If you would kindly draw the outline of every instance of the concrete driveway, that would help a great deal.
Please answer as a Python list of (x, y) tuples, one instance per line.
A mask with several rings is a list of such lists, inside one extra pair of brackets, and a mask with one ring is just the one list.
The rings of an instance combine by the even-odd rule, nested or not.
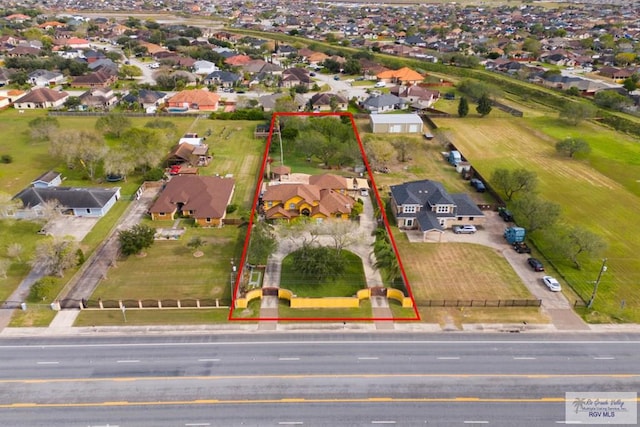
[[(534, 298), (542, 300), (542, 307), (550, 316), (557, 329), (566, 329), (577, 330), (590, 328), (575, 313), (572, 308), (572, 304), (566, 298), (562, 292), (550, 292), (541, 281), (546, 272), (534, 272), (527, 263), (527, 258), (531, 255), (517, 253), (506, 241), (503, 236), (504, 228), (514, 224), (505, 222), (495, 211), (484, 211), (486, 218), (485, 225), (477, 226), (478, 230), (475, 234), (456, 234), (451, 230), (446, 230), (442, 237), (441, 242), (459, 242), (479, 244), (493, 248), (507, 260)], [(422, 233), (416, 231), (407, 233), (410, 242), (422, 242)], [(426, 244), (439, 244), (437, 243), (422, 243)]]
[(90, 217), (62, 216), (51, 221), (46, 227), (46, 233), (57, 237), (72, 236), (79, 242), (83, 240), (84, 238), (91, 230), (99, 220), (101, 218)]

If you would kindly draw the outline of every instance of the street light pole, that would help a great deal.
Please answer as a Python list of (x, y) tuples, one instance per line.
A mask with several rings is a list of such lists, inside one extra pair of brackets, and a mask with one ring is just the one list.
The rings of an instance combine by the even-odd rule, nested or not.
[(606, 263), (608, 258), (604, 258), (597, 278), (595, 282), (594, 283), (594, 287), (593, 292), (589, 301), (587, 305), (587, 308), (591, 308), (596, 296), (600, 280), (601, 280), (602, 274), (606, 271), (607, 271)]

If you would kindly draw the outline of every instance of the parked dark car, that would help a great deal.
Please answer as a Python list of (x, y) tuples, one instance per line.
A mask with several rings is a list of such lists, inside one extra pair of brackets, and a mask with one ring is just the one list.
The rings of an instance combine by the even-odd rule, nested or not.
[(475, 188), (477, 192), (485, 192), (486, 188), (483, 182), (480, 180), (476, 178), (474, 178), (470, 180), (470, 184)]
[(539, 272), (544, 271), (544, 267), (542, 263), (538, 259), (531, 257), (526, 260), (533, 270)]
[(524, 242), (514, 242), (513, 245), (514, 250), (519, 253), (531, 253), (531, 248)]
[(498, 209), (499, 216), (506, 222), (512, 222), (513, 220), (513, 215), (508, 209), (501, 207)]

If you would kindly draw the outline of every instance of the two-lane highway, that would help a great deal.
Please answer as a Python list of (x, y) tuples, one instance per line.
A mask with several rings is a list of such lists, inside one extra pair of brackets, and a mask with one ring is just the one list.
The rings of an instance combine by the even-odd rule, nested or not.
[(216, 425), (224, 426), (247, 425), (369, 425), (380, 423), (403, 425), (462, 425), (476, 422), (494, 425), (553, 425), (564, 422), (565, 391), (635, 392), (640, 389), (640, 372), (637, 361), (640, 337), (630, 335), (550, 337), (540, 336), (415, 334), (385, 335), (277, 334), (271, 335), (92, 338), (78, 338), (0, 341), (4, 364), (0, 370), (0, 418), (12, 425), (129, 425)]

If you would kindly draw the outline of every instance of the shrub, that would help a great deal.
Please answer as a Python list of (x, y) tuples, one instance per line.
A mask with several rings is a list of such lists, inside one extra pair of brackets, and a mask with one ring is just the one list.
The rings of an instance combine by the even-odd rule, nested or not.
[(7, 154), (3, 154), (0, 158), (0, 162), (5, 164), (9, 164), (13, 162), (13, 159), (11, 155)]
[(53, 277), (49, 276), (45, 276), (34, 283), (31, 287), (29, 295), (29, 300), (34, 302), (51, 301), (57, 295), (55, 295), (57, 287), (57, 279)]
[(152, 168), (145, 173), (143, 177), (144, 181), (156, 181), (160, 180), (164, 178), (164, 170), (160, 168)]
[(233, 213), (234, 212), (238, 209), (238, 205), (236, 204), (229, 204), (226, 208), (226, 213), (229, 214)]

